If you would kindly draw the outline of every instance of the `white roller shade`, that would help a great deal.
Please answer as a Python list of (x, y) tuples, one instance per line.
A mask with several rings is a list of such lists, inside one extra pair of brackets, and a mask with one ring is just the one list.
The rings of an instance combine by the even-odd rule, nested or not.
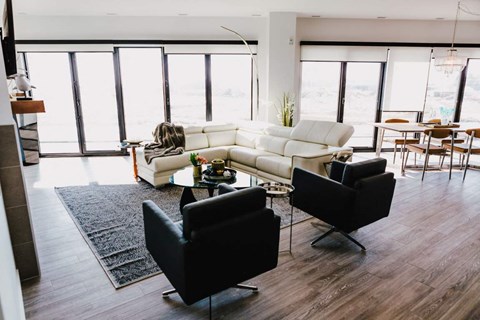
[[(459, 56), (461, 56), (469, 58), (480, 58), (480, 48), (459, 48), (455, 47)], [(450, 48), (449, 47), (445, 47), (441, 48), (436, 47), (434, 48), (433, 49), (433, 57), (441, 56), (445, 56)]]
[[(248, 49), (245, 45), (165, 45), (164, 50), (166, 54), (248, 54), (250, 53)], [(257, 45), (249, 45), (254, 55), (257, 51)]]
[(301, 48), (301, 61), (341, 61), (364, 62), (383, 62), (387, 61), (387, 54), (388, 48), (384, 47), (374, 47), (352, 46), (333, 46), (311, 45), (303, 45)]
[(15, 49), (19, 52), (113, 52), (113, 44), (17, 44)]
[(423, 111), (431, 57), (431, 48), (399, 47), (390, 48), (387, 66), (383, 106), (384, 110)]

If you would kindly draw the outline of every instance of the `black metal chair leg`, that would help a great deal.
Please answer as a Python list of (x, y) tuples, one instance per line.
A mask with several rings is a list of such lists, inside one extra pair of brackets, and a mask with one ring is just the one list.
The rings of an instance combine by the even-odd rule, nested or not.
[(209, 296), (209, 319), (211, 320), (212, 318), (212, 309), (211, 296)]
[(333, 228), (331, 229), (316, 239), (311, 242), (310, 245), (312, 246), (319, 241), (332, 233), (336, 231), (336, 230), (337, 229)]
[(340, 230), (336, 230), (339, 232), (349, 240), (356, 244), (358, 246), (363, 250), (366, 251), (366, 248), (360, 243), (348, 234)]
[(250, 290), (254, 292), (258, 292), (258, 287), (250, 285), (242, 284), (238, 284), (234, 287), (240, 289), (245, 289)]
[(177, 290), (175, 289), (172, 289), (162, 292), (162, 296), (164, 297), (168, 297), (169, 295), (177, 292)]

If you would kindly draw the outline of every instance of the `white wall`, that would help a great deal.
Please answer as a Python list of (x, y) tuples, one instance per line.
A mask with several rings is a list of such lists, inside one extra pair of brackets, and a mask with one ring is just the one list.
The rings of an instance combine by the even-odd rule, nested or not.
[[(454, 21), (392, 20), (371, 20), (349, 19), (331, 19), (309, 18), (299, 18), (297, 27), (300, 40), (307, 41), (348, 41), (381, 42), (415, 42), (438, 43), (451, 43), (452, 40)], [(463, 43), (475, 43), (480, 44), (480, 21), (460, 21), (457, 27), (456, 42)]]
[(0, 320), (20, 320), (25, 319), (24, 309), (19, 277), (15, 265), (9, 233), (2, 195), (0, 186)]
[[(299, 56), (299, 41), (349, 41), (372, 42), (405, 42), (450, 43), (453, 30), (453, 21), (381, 20), (297, 18), (295, 13), (271, 13), (268, 18), (258, 17), (245, 18), (235, 17), (144, 17), (98, 16), (93, 17), (79, 16), (72, 17), (52, 16), (15, 16), (15, 24), (16, 38), (21, 40), (58, 39), (90, 39), (147, 40), (151, 39), (170, 40), (239, 40), (236, 36), (219, 27), (223, 25), (240, 33), (248, 40), (258, 40), (258, 59), (260, 86), (260, 104), (259, 119), (276, 122), (274, 103), (280, 98), (282, 92), (291, 92), (299, 98), (300, 69)], [(458, 24), (456, 41), (460, 43), (480, 43), (480, 21), (462, 21)], [(294, 40), (294, 47), (285, 43), (291, 36)]]

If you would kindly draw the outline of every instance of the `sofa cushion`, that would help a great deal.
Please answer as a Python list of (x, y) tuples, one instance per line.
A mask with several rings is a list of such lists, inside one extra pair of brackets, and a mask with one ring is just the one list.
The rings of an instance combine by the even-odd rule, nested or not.
[(260, 136), (256, 141), (255, 149), (262, 150), (274, 153), (281, 155), (285, 154), (284, 153), (285, 146), (289, 140), (289, 139), (284, 138), (265, 135), (264, 136)]
[(326, 121), (310, 120), (301, 120), (294, 128), (292, 131), (291, 138), (295, 140), (317, 143), (341, 147), (349, 140), (355, 130), (352, 126), (340, 123)]
[(266, 134), (272, 136), (287, 138), (289, 139), (291, 135), (293, 128), (289, 127), (279, 126), (273, 126), (265, 128), (265, 132)]
[(253, 167), (257, 166), (256, 165), (256, 161), (257, 157), (262, 156), (271, 156), (276, 155), (266, 151), (244, 147), (237, 147), (233, 146), (229, 151), (229, 158), (234, 161), (243, 164)]
[(203, 131), (203, 126), (187, 126), (189, 127), (184, 127), (184, 131), (185, 135), (192, 134), (202, 133)]
[(210, 122), (210, 123), (206, 125), (203, 127), (203, 131), (204, 133), (215, 132), (219, 132), (235, 130), (237, 129), (237, 125), (235, 124), (215, 124)]
[(291, 176), (291, 158), (280, 156), (259, 156), (256, 163), (257, 169), (278, 176), (289, 179)]
[(197, 133), (195, 134), (189, 134), (185, 136), (185, 150), (189, 151), (190, 150), (208, 148), (209, 144), (209, 142), (206, 134), (202, 133)]
[(319, 154), (328, 149), (327, 145), (318, 144), (307, 142), (291, 140), (286, 143), (286, 144), (284, 152), (284, 155), (288, 157), (292, 157), (294, 155), (304, 154), (305, 155)]
[(256, 140), (263, 134), (257, 133), (259, 132), (254, 132), (242, 129), (238, 129), (240, 130), (237, 130), (235, 144), (239, 146), (242, 146), (251, 148), (255, 148), (255, 146)]
[(234, 145), (235, 145), (236, 135), (236, 131), (234, 130), (227, 130), (229, 131), (214, 132), (210, 132), (206, 133), (208, 140), (209, 147), (225, 146)]

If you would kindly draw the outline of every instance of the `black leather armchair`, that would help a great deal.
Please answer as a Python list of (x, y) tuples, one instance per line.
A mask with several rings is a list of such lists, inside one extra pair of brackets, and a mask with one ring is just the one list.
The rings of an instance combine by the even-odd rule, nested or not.
[(381, 158), (377, 158), (361, 162), (353, 163), (346, 163), (334, 161), (331, 168), (330, 179), (299, 168), (294, 168), (292, 183), (295, 187), (295, 196), (293, 200), (293, 205), (311, 215), (331, 225), (331, 229), (320, 237), (311, 242), (312, 246), (317, 242), (333, 232), (338, 232), (365, 250), (364, 246), (354, 239), (348, 233), (388, 216), (390, 209), (396, 183), (393, 173), (385, 172), (386, 160)]
[(255, 290), (256, 287), (237, 284), (277, 267), (280, 224), (280, 218), (270, 209), (266, 207), (266, 193), (263, 188), (257, 187), (236, 191), (229, 190), (226, 186), (220, 190), (221, 195), (185, 205), (182, 212), (183, 221), (174, 224), (158, 206), (151, 201), (143, 202), (146, 243), (147, 248), (155, 260), (175, 289), (164, 292), (164, 296), (177, 291), (183, 301), (188, 305), (233, 286)]

